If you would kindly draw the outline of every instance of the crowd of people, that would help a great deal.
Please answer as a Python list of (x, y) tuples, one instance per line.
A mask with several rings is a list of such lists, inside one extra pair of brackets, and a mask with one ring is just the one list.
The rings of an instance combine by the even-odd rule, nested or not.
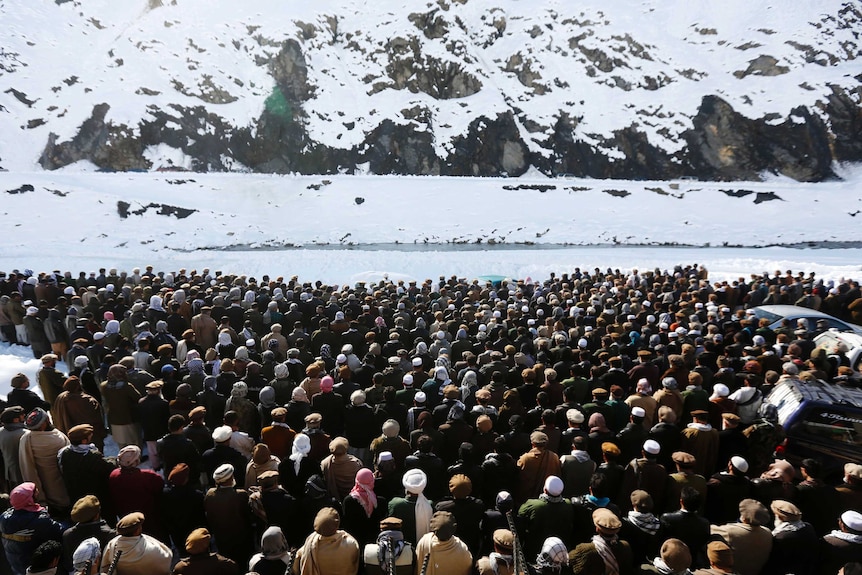
[(834, 461), (805, 459), (795, 465), (780, 457), (785, 434), (768, 393), (784, 385), (859, 385), (859, 366), (849, 365), (845, 350), (816, 347), (811, 336), (826, 326), (786, 322), (776, 330), (750, 310), (764, 303), (796, 304), (862, 324), (862, 295), (857, 281), (824, 282), (810, 273), (765, 273), (733, 281), (710, 281), (706, 268), (695, 265), (666, 270), (580, 270), (549, 278), (491, 282), (458, 278), (335, 285), (198, 270), (67, 273), (0, 272), (0, 333), (6, 345), (29, 345), (40, 362), (34, 394), (27, 374), (16, 374), (0, 415), (3, 503), (0, 530), (8, 568), (13, 575), (76, 574), (445, 575), (626, 574), (853, 575), (862, 573), (862, 464), (848, 461), (833, 482)]

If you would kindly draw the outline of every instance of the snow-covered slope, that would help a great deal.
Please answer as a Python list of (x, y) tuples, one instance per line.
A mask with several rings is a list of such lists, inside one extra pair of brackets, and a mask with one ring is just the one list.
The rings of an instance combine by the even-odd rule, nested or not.
[(782, 172), (802, 181), (827, 177), (829, 162), (861, 159), (858, 120), (862, 11), (857, 1), (823, 0), (728, 0), (719, 3), (684, 0), (603, 1), (513, 0), (366, 1), (352, 0), (215, 2), (199, 0), (32, 0), (0, 3), (4, 31), (0, 59), (0, 168), (15, 170), (62, 166), (84, 159), (108, 169), (188, 168), (226, 170), (459, 174), (521, 174), (532, 166), (548, 174), (570, 173), (604, 177), (664, 177), (679, 175), (750, 179), (763, 170)]

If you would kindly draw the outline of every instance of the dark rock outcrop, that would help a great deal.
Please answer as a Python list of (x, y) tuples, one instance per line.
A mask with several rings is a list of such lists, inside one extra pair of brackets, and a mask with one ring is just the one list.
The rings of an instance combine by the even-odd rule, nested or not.
[(790, 118), (777, 125), (771, 125), (765, 120), (751, 120), (734, 111), (728, 103), (714, 95), (704, 98), (697, 115), (693, 119), (693, 127), (686, 135), (688, 146), (688, 162), (694, 174), (703, 179), (732, 180), (757, 180), (764, 171), (786, 175), (800, 181), (820, 181), (834, 176), (831, 168), (832, 159), (826, 128), (821, 119), (811, 114), (806, 107), (798, 107), (791, 111)]

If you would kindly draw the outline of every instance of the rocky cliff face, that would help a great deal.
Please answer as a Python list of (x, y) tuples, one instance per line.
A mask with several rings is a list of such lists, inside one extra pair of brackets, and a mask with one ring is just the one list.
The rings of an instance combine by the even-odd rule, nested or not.
[[(675, 2), (646, 3), (642, 13), (606, 12), (604, 7), (569, 8), (504, 0), (491, 4), (475, 0), (440, 0), (417, 12), (384, 2), (351, 14), (328, 5), (271, 23), (250, 17), (203, 32), (190, 20), (221, 20), (180, 3), (148, 3), (135, 27), (77, 2), (64, 2), (42, 15), (47, 27), (53, 18), (79, 29), (64, 39), (121, 32), (123, 42), (110, 41), (85, 70), (41, 91), (35, 80), (17, 83), (24, 67), (44, 65), (37, 49), (0, 52), (0, 77), (9, 87), (0, 98), (0, 124), (18, 131), (43, 169), (52, 170), (86, 160), (103, 170), (176, 169), (316, 174), (353, 173), (482, 176), (520, 176), (532, 168), (546, 174), (597, 178), (755, 180), (769, 172), (808, 182), (833, 178), (833, 162), (862, 162), (862, 75), (853, 76), (862, 12), (854, 2), (829, 1), (825, 11), (797, 15), (803, 22), (780, 21), (782, 30), (755, 28), (759, 9), (766, 13), (768, 1), (746, 3), (751, 23), (740, 31), (710, 28), (709, 20), (640, 37), (642, 18), (668, 18)], [(0, 167), (15, 170), (18, 151), (0, 145)], [(26, 43), (42, 46), (39, 35)]]

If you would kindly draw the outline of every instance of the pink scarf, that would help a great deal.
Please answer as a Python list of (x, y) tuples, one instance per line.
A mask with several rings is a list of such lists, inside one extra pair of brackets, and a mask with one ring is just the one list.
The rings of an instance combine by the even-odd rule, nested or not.
[(24, 510), (34, 512), (39, 512), (45, 509), (35, 502), (34, 498), (36, 487), (34, 483), (30, 482), (26, 482), (19, 485), (13, 489), (10, 495), (10, 505), (16, 510)]
[(356, 475), (354, 487), (350, 491), (349, 495), (358, 501), (362, 506), (367, 516), (370, 517), (377, 505), (377, 497), (373, 489), (375, 481), (373, 472), (370, 469), (364, 468), (358, 471)]

